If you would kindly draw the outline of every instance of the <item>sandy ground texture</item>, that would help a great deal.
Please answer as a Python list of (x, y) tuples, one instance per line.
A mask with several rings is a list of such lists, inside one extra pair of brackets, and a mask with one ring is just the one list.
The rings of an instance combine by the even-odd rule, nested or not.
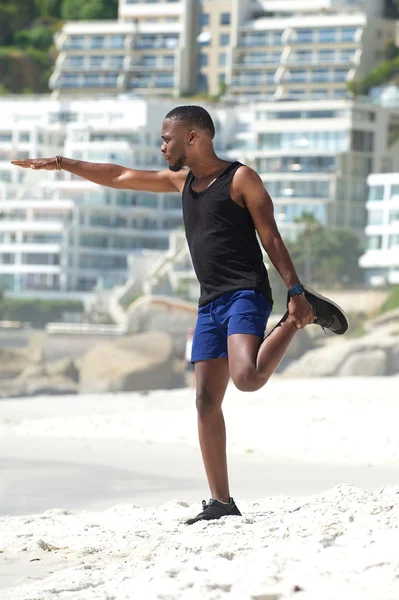
[[(230, 386), (225, 404), (231, 462), (238, 473), (251, 473), (251, 484), (246, 495), (245, 476), (239, 486), (240, 497), (236, 499), (243, 515), (185, 527), (184, 521), (201, 510), (188, 490), (200, 491), (201, 478), (192, 390), (158, 391), (148, 394), (115, 394), (0, 401), (0, 455), (5, 465), (0, 490), (4, 516), (11, 507), (5, 473), (17, 482), (19, 469), (32, 490), (32, 499), (0, 519), (0, 600), (92, 599), (115, 600), (138, 598), (148, 600), (282, 600), (295, 597), (304, 600), (397, 600), (399, 596), (399, 477), (396, 473), (399, 451), (397, 428), (398, 378), (287, 380), (277, 377), (256, 394), (242, 394)], [(35, 503), (33, 491), (46, 484), (44, 497), (51, 496), (51, 488), (62, 488), (61, 480), (56, 480), (57, 470), (68, 477), (64, 455), (82, 452), (85, 447), (95, 450), (89, 468), (81, 474), (76, 496), (38, 514), (22, 514), (22, 508), (32, 513), (45, 504)], [(130, 493), (116, 493), (115, 462), (129, 475), (141, 467), (136, 487), (153, 487), (153, 496), (147, 490), (146, 503), (125, 502)], [(279, 495), (278, 477), (266, 495), (261, 473), (287, 472), (284, 490), (301, 490), (301, 494)], [(78, 497), (88, 493), (95, 469), (97, 481), (105, 481), (93, 495), (104, 495), (97, 504)], [(288, 480), (307, 471), (308, 486), (290, 488)], [(53, 453), (57, 461), (53, 471), (39, 470), (46, 456)], [(161, 487), (155, 464), (163, 464), (170, 480)], [(352, 485), (361, 471), (366, 490)], [(76, 506), (94, 506), (100, 510), (77, 510)], [(334, 477), (321, 476), (330, 469)], [(334, 487), (323, 487), (334, 481)]]

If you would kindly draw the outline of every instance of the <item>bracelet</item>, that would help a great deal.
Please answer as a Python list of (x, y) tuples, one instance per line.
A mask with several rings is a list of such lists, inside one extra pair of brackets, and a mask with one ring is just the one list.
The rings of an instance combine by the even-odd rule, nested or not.
[(63, 170), (62, 169), (62, 157), (60, 156), (55, 156), (56, 168), (59, 171)]

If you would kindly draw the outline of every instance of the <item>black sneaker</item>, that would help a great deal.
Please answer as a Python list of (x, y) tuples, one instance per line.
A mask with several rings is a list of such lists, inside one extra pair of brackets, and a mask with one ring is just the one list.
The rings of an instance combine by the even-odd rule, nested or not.
[(305, 285), (305, 296), (312, 307), (314, 315), (314, 324), (320, 325), (324, 329), (328, 329), (332, 332), (338, 335), (342, 335), (348, 330), (349, 324), (348, 320), (344, 312), (337, 304)]
[(203, 510), (195, 517), (186, 521), (185, 524), (190, 525), (195, 523), (201, 520), (211, 520), (218, 519), (224, 516), (242, 516), (233, 499), (234, 498), (230, 498), (230, 502), (228, 504), (219, 501), (215, 499), (209, 499), (208, 505), (204, 499), (202, 502)]

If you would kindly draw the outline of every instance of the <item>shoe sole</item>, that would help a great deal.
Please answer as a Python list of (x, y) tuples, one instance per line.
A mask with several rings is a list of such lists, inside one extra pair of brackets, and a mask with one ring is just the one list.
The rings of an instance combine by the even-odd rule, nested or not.
[(324, 300), (328, 302), (338, 309), (343, 315), (346, 321), (346, 327), (345, 331), (340, 334), (336, 334), (339, 335), (343, 335), (348, 330), (349, 326), (349, 321), (343, 309), (338, 304), (334, 302), (329, 298), (328, 298), (317, 292), (305, 284), (304, 289), (318, 298)]

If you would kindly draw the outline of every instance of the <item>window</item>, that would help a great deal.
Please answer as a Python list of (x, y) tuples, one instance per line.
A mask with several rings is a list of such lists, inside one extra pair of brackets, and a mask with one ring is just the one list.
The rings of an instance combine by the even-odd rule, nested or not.
[(383, 211), (369, 211), (368, 222), (369, 225), (382, 225), (383, 223)]
[(297, 43), (312, 43), (314, 39), (314, 31), (310, 29), (303, 29), (297, 31)]
[(208, 90), (208, 78), (205, 74), (201, 73), (200, 73), (198, 77), (198, 86), (200, 91), (203, 92), (207, 92)]
[(321, 29), (319, 32), (319, 41), (325, 43), (335, 43), (337, 40), (338, 36), (338, 32), (337, 30), (333, 28), (328, 28), (330, 29)]
[(391, 199), (392, 199), (399, 196), (399, 185), (392, 185), (391, 188)]
[(392, 248), (398, 248), (399, 246), (399, 235), (395, 234), (397, 235), (391, 235), (389, 238), (389, 247)]
[(199, 60), (200, 64), (201, 67), (205, 67), (208, 66), (208, 54), (202, 53), (201, 52), (199, 56), (200, 62)]
[(382, 201), (384, 197), (384, 186), (382, 185), (374, 185), (376, 186), (371, 186), (369, 190), (369, 195), (368, 200), (371, 201)]
[(380, 235), (373, 235), (368, 238), (368, 249), (371, 250), (377, 250), (381, 249), (382, 245), (382, 236)]
[(227, 53), (224, 52), (219, 54), (219, 66), (226, 66), (227, 62)]
[(226, 79), (226, 74), (224, 73), (220, 73), (219, 76), (219, 86), (223, 87), (225, 85)]
[(200, 18), (200, 23), (201, 27), (204, 27), (209, 25), (210, 17), (208, 13), (201, 13)]
[(399, 223), (399, 211), (392, 211), (390, 214), (390, 224), (397, 223)]
[(105, 40), (104, 36), (96, 35), (95, 35), (90, 38), (90, 47), (95, 49), (99, 48), (103, 48), (105, 45)]
[(221, 34), (219, 40), (220, 46), (228, 46), (230, 42), (230, 35), (228, 34)]
[(348, 42), (355, 42), (356, 40), (356, 36), (357, 28), (353, 27), (347, 27), (342, 29), (342, 40)]
[(352, 133), (352, 151), (369, 152), (374, 152), (374, 132), (369, 132), (354, 130)]
[(220, 24), (223, 25), (230, 25), (231, 21), (231, 17), (230, 13), (221, 13), (220, 18)]

